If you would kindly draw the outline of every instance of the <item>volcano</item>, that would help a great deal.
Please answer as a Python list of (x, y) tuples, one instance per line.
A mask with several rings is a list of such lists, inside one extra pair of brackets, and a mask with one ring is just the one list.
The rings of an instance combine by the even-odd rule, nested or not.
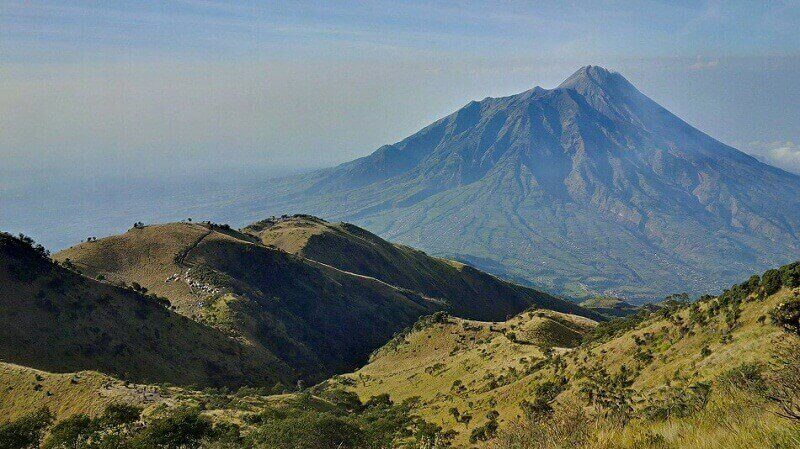
[(697, 130), (643, 94), (620, 74), (595, 66), (582, 67), (553, 90), (537, 87), (512, 96), (474, 101), (401, 141), (380, 147), (368, 156), (334, 167), (276, 181), (226, 206), (254, 218), (269, 213), (303, 212), (358, 224), (390, 240), (463, 261), (515, 281), (530, 284), (576, 299), (602, 293), (644, 302), (675, 292), (712, 293), (750, 273), (796, 259), (800, 251), (800, 177), (763, 163)]

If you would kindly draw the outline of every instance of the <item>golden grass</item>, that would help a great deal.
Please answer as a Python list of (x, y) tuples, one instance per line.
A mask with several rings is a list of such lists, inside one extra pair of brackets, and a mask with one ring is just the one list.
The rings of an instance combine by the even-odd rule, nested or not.
[(79, 413), (95, 416), (100, 414), (109, 403), (121, 403), (141, 405), (160, 403), (163, 399), (155, 388), (130, 384), (126, 384), (114, 378), (92, 371), (84, 371), (73, 373), (55, 374), (7, 363), (0, 363), (0, 423), (14, 420), (42, 407), (48, 407), (58, 420)]
[[(369, 364), (347, 378), (352, 380), (344, 382), (363, 399), (385, 392), (398, 402), (418, 395), (421, 399), (415, 409), (421, 416), (443, 427), (457, 431), (456, 446), (468, 446), (467, 438), (471, 430), (487, 421), (484, 416), (490, 409), (499, 412), (500, 429), (509, 429), (523, 413), (518, 404), (533, 397), (536, 385), (555, 376), (554, 363), (545, 363), (532, 371), (527, 368), (546, 358), (540, 346), (559, 346), (564, 333), (547, 336), (547, 332), (534, 341), (535, 330), (545, 329), (550, 332), (561, 328), (565, 318), (587, 327), (591, 323), (583, 318), (559, 314), (542, 317), (526, 312), (506, 322), (492, 323), (450, 319), (450, 323), (433, 325), (411, 332), (400, 345), (393, 343), (377, 352)], [(785, 289), (762, 301), (752, 299), (742, 305), (741, 315), (734, 329), (728, 330), (720, 315), (704, 326), (692, 325), (688, 332), (682, 332), (677, 325), (655, 315), (634, 329), (605, 342), (585, 345), (575, 349), (556, 348), (555, 353), (564, 364), (562, 372), (570, 381), (558, 401), (575, 401), (579, 396), (579, 370), (597, 364), (614, 373), (623, 365), (637, 372), (633, 386), (641, 399), (671, 381), (711, 381), (725, 371), (745, 363), (767, 363), (770, 358), (770, 348), (789, 337), (765, 318), (775, 305), (795, 293)], [(670, 447), (742, 447), (763, 442), (786, 430), (786, 424), (771, 414), (719, 399), (705, 411), (692, 418), (657, 424), (634, 424), (624, 429), (606, 429), (597, 434), (605, 443), (596, 447), (645, 447), (640, 439), (654, 432), (660, 435)], [(449, 412), (451, 406), (474, 416), (469, 424), (457, 422)], [(651, 361), (637, 361), (636, 353), (650, 350)], [(676, 313), (685, 324), (689, 319), (689, 309)], [(453, 382), (460, 382), (465, 389), (453, 389)], [(513, 331), (519, 341), (511, 341), (507, 335)], [(740, 426), (741, 431), (725, 430), (734, 425)], [(710, 348), (711, 355), (703, 355), (703, 347)], [(730, 421), (720, 420), (720, 415), (730, 415)], [(490, 386), (492, 379), (502, 381)], [(637, 346), (636, 338), (645, 342)], [(723, 335), (731, 340), (723, 343)]]

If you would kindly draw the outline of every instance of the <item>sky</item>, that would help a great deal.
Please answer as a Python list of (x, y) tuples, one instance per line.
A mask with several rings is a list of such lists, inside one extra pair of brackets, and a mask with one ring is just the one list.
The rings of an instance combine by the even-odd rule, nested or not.
[(784, 169), (800, 173), (800, 2), (746, 2), (657, 1), (469, 2), (450, 1), (268, 2), (193, 0), (169, 2), (129, 1), (0, 1), (0, 190), (52, 178), (179, 176), (209, 171), (239, 173), (327, 166), (365, 155), (384, 144), (395, 142), (474, 99), (513, 94), (538, 85), (551, 89), (582, 65), (597, 64), (620, 72), (647, 95), (708, 134)]

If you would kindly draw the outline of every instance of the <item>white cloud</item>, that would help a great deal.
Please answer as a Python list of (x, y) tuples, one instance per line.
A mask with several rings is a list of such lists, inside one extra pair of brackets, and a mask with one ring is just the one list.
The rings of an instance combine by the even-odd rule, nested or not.
[(719, 65), (719, 59), (714, 59), (706, 61), (698, 55), (695, 62), (689, 66), (689, 70), (697, 71), (700, 70), (713, 69)]
[(773, 142), (752, 142), (744, 146), (743, 150), (748, 153), (765, 162), (788, 171), (800, 174), (800, 144), (789, 141), (777, 141)]

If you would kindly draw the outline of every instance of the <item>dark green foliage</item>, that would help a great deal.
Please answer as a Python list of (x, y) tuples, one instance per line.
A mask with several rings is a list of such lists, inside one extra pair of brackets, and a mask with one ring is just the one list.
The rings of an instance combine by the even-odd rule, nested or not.
[(762, 278), (761, 284), (763, 292), (767, 295), (771, 295), (775, 293), (781, 288), (782, 284), (782, 279), (780, 271), (776, 269), (772, 269), (765, 272)]
[[(329, 401), (349, 412), (356, 412), (361, 410), (363, 406), (357, 394), (353, 392), (339, 389), (334, 389), (323, 392), (321, 396)], [(388, 398), (388, 394), (384, 396)], [(392, 405), (390, 401), (388, 405)]]
[(264, 409), (259, 414), (248, 417), (247, 421), (255, 426), (255, 430), (246, 439), (245, 446), (315, 449), (339, 448), (380, 449), (391, 447), (401, 440), (421, 443), (425, 441), (447, 441), (448, 437), (439, 426), (432, 425), (411, 414), (410, 403), (394, 404), (387, 395), (374, 396), (363, 404), (352, 393), (334, 390), (320, 392), (320, 399), (309, 395), (302, 396), (292, 405)]
[(50, 430), (50, 434), (42, 447), (46, 449), (62, 448), (67, 449), (76, 447), (85, 442), (95, 431), (99, 429), (99, 423), (83, 414), (77, 414), (58, 423)]
[(283, 416), (279, 419), (265, 419), (254, 433), (248, 439), (254, 445), (263, 445), (267, 447), (288, 447), (300, 449), (347, 448), (358, 448), (364, 439), (364, 432), (358, 427), (347, 419), (328, 412), (302, 411), (294, 411)]
[(633, 410), (633, 396), (634, 392), (631, 388), (634, 378), (633, 373), (623, 365), (618, 373), (612, 375), (603, 367), (595, 366), (585, 371), (585, 380), (580, 391), (587, 401), (605, 415), (627, 420)]
[(641, 323), (651, 316), (651, 311), (643, 310), (636, 314), (627, 317), (614, 319), (604, 322), (599, 323), (592, 332), (584, 335), (584, 342), (599, 342), (606, 341), (614, 337), (636, 328)]
[(643, 412), (648, 418), (656, 420), (664, 420), (674, 417), (686, 417), (703, 408), (707, 402), (712, 387), (707, 383), (699, 382), (685, 387), (665, 387), (661, 392), (652, 394), (648, 399), (648, 404), (644, 407)]
[(53, 417), (47, 408), (43, 408), (19, 419), (0, 426), (0, 449), (20, 449), (38, 447), (39, 440), (43, 430), (52, 422)]
[(138, 407), (124, 404), (110, 404), (105, 410), (99, 421), (105, 426), (115, 426), (132, 423), (138, 420), (141, 414), (142, 409)]
[(521, 407), (527, 420), (535, 422), (551, 415), (553, 411), (552, 404), (556, 398), (566, 387), (566, 379), (562, 378), (557, 381), (547, 381), (538, 385), (535, 390), (535, 397), (530, 401), (522, 400)]
[(496, 419), (489, 419), (486, 423), (473, 429), (470, 435), (469, 441), (474, 444), (478, 442), (486, 441), (494, 437), (497, 433), (498, 425)]
[(197, 409), (180, 409), (168, 415), (156, 419), (148, 423), (145, 429), (134, 437), (128, 446), (132, 448), (143, 448), (166, 447), (170, 448), (177, 447), (184, 447), (189, 448), (198, 446), (200, 441), (204, 438), (213, 436), (214, 430), (210, 421), (206, 418), (201, 416)]
[(771, 312), (772, 320), (787, 332), (800, 336), (800, 299), (795, 298), (780, 304)]

